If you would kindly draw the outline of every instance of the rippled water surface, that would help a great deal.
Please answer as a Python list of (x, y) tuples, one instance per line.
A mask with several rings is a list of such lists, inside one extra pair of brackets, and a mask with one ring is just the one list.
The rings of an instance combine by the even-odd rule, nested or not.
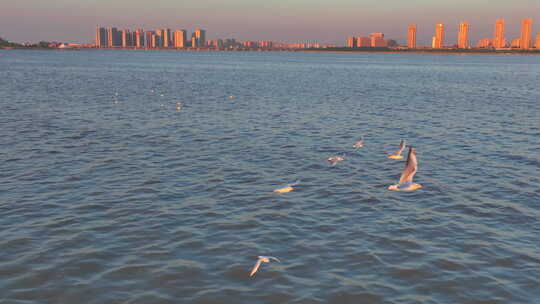
[[(219, 52), (127, 51), (0, 51), (0, 303), (511, 303), (536, 303), (540, 297), (540, 56), (529, 56)], [(397, 182), (405, 162), (387, 159), (402, 138), (417, 148), (419, 170), (414, 180), (425, 187), (410, 193), (388, 191), (387, 186)], [(277, 256), (282, 262), (265, 263), (252, 279), (248, 273), (259, 254)], [(296, 190), (282, 195), (271, 191), (301, 178)], [(343, 154), (346, 160), (332, 167), (325, 158)], [(351, 147), (364, 134), (366, 147), (356, 150)], [(176, 102), (184, 103), (178, 112)]]

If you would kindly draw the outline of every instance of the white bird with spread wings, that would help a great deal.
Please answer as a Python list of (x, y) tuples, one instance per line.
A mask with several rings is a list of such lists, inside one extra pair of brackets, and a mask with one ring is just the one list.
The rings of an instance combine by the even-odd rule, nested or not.
[(416, 154), (416, 148), (410, 147), (405, 167), (402, 173), (398, 184), (389, 186), (387, 189), (397, 191), (412, 191), (417, 189), (422, 188), (422, 185), (413, 183), (413, 178), (416, 173), (418, 169), (418, 164)]
[(256, 263), (252, 269), (250, 273), (250, 277), (254, 275), (258, 270), (262, 262), (263, 263), (268, 263), (272, 260), (274, 260), (278, 262), (280, 262), (280, 260), (278, 258), (269, 256), (258, 256), (258, 259)]
[(402, 153), (406, 147), (406, 143), (405, 140), (401, 140), (399, 148), (395, 153), (388, 156), (389, 159), (403, 159)]

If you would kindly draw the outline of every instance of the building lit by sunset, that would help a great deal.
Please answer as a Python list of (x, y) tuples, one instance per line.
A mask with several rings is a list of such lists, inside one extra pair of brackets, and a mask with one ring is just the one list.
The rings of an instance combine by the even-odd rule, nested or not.
[(145, 45), (144, 36), (144, 31), (141, 29), (136, 29), (133, 35), (134, 39), (134, 46), (137, 48), (141, 48)]
[(371, 39), (368, 37), (364, 37), (358, 36), (360, 37), (356, 37), (356, 47), (360, 48), (371, 47)]
[(461, 22), (459, 23), (458, 42), (458, 48), (461, 49), (465, 49), (469, 47), (469, 34), (470, 24), (467, 22)]
[(106, 28), (98, 27), (96, 29), (96, 39), (95, 43), (96, 47), (101, 48), (107, 47), (108, 43), (108, 37)]
[(540, 49), (540, 34), (537, 34), (536, 37), (536, 41), (535, 45), (536, 49)]
[(186, 30), (176, 30), (174, 33), (174, 47), (177, 48), (185, 48), (186, 46), (187, 33)]
[(513, 48), (520, 48), (521, 46), (521, 38), (515, 38), (513, 39), (512, 39), (510, 47)]
[(497, 19), (496, 21), (493, 42), (493, 47), (496, 48), (504, 48), (506, 44), (505, 37), (504, 38), (505, 24), (505, 20), (503, 19)]
[(437, 49), (443, 48), (444, 42), (444, 24), (440, 23), (439, 22), (436, 26), (435, 36), (433, 36), (432, 43), (432, 48)]
[(531, 18), (527, 18), (522, 20), (521, 31), (520, 44), (520, 48), (524, 50), (527, 50), (531, 48), (531, 42), (532, 34), (531, 36), (532, 26), (532, 20)]
[(416, 47), (416, 32), (417, 28), (416, 25), (409, 25), (408, 28), (407, 43), (407, 47), (410, 49), (415, 49)]
[(493, 40), (489, 38), (482, 38), (484, 39), (480, 39), (477, 44), (477, 48), (491, 48), (493, 46), (492, 42)]
[(371, 47), (387, 47), (387, 44), (385, 40), (384, 39), (384, 34), (380, 32), (375, 32), (377, 33), (371, 33), (370, 35), (371, 43)]
[(118, 28), (113, 27), (108, 29), (107, 34), (108, 41), (107, 46), (112, 48), (113, 47), (118, 47), (121, 45), (121, 41), (120, 34), (117, 29)]
[(195, 40), (192, 39), (192, 47), (198, 48), (202, 48), (206, 47), (206, 31), (202, 29), (197, 28), (193, 34), (193, 38), (195, 38)]
[(356, 41), (355, 37), (347, 37), (346, 42), (346, 46), (350, 48), (352, 48), (356, 46)]

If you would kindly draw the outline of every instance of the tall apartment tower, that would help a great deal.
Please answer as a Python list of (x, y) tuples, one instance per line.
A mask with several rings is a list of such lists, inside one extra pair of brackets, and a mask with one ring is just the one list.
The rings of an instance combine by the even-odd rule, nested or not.
[(161, 32), (162, 45), (164, 48), (168, 48), (173, 46), (171, 39), (171, 30), (169, 29), (162, 29)]
[(145, 39), (145, 44), (146, 48), (152, 48), (152, 38), (154, 34), (154, 32), (152, 31), (146, 31), (144, 41)]
[(535, 45), (536, 49), (540, 49), (540, 34), (537, 34), (536, 37), (536, 43)]
[(206, 45), (206, 40), (205, 35), (206, 37), (206, 31), (202, 29), (197, 28), (195, 31), (195, 36), (197, 44), (197, 47), (205, 47)]
[(102, 48), (107, 47), (108, 41), (107, 35), (107, 31), (106, 29), (101, 27), (97, 27), (96, 30), (96, 37), (95, 46), (98, 48)]
[(409, 25), (408, 28), (407, 45), (409, 49), (415, 49), (416, 47), (416, 32), (417, 28), (416, 25)]
[(118, 28), (113, 27), (108, 29), (108, 33), (107, 38), (108, 36), (108, 42), (107, 46), (110, 47), (117, 47), (121, 46), (121, 39), (120, 34), (117, 29)]
[(497, 19), (496, 21), (493, 42), (493, 47), (496, 48), (504, 48), (506, 43), (505, 42), (504, 34), (505, 26), (505, 20), (503, 19)]
[(143, 29), (136, 29), (133, 35), (133, 43), (136, 48), (141, 48), (145, 45), (144, 33)]
[(177, 48), (185, 48), (186, 46), (187, 33), (186, 30), (176, 30), (174, 33), (174, 47)]
[(432, 40), (432, 47), (436, 49), (439, 49), (443, 47), (444, 43), (444, 24), (440, 23), (438, 23), (437, 25), (436, 23), (436, 28), (435, 35)]
[(526, 50), (530, 49), (531, 47), (531, 43), (532, 19), (530, 18), (525, 18), (527, 19), (523, 19), (521, 28), (520, 47), (521, 49)]
[(121, 45), (124, 49), (125, 48), (133, 46), (132, 41), (132, 37), (130, 31), (125, 29), (120, 31), (121, 39)]
[(469, 47), (469, 32), (470, 26), (469, 22), (460, 22), (459, 26), (458, 39), (458, 48), (461, 49), (465, 49)]

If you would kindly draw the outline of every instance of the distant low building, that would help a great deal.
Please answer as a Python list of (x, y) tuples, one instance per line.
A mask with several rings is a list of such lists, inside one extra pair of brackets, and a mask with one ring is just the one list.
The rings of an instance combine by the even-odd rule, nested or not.
[(478, 41), (477, 46), (479, 48), (489, 48), (493, 47), (493, 39), (487, 38), (483, 38)]
[(356, 37), (356, 45), (358, 48), (367, 47), (371, 47), (371, 39), (368, 37), (362, 37), (358, 36), (360, 37)]
[(521, 44), (521, 38), (516, 38), (512, 40), (511, 44), (511, 48), (520, 48)]
[(387, 47), (387, 44), (385, 40), (384, 39), (384, 34), (380, 32), (375, 32), (377, 33), (371, 33), (370, 35), (371, 43), (371, 47)]
[(356, 41), (355, 37), (347, 37), (346, 41), (346, 45), (348, 48), (352, 48), (356, 47)]

